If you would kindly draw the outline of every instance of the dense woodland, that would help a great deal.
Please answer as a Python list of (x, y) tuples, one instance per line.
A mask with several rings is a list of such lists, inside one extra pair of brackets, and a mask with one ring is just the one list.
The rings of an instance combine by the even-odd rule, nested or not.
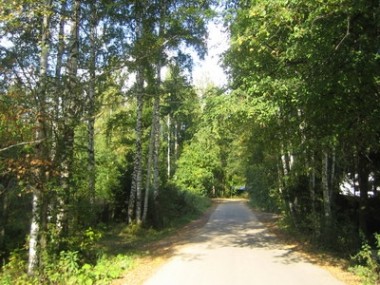
[[(62, 258), (70, 259), (75, 251), (75, 261), (92, 267), (97, 261), (87, 246), (97, 239), (98, 229), (122, 223), (159, 229), (166, 227), (179, 217), (198, 210), (203, 197), (229, 197), (236, 194), (235, 187), (245, 185), (254, 206), (280, 213), (287, 228), (300, 232), (307, 238), (328, 248), (348, 253), (356, 252), (363, 242), (375, 243), (375, 233), (380, 231), (380, 4), (377, 0), (356, 1), (338, 0), (256, 0), (219, 2), (211, 0), (115, 0), (26, 0), (14, 1), (0, 0), (0, 257), (3, 267), (26, 272), (29, 279), (49, 283), (53, 264), (62, 264)], [(223, 22), (230, 37), (230, 46), (223, 58), (223, 65), (229, 77), (229, 86), (198, 88), (192, 85), (193, 53), (202, 58), (207, 52), (207, 23), (216, 17)], [(344, 194), (342, 186), (348, 186), (352, 192)]]

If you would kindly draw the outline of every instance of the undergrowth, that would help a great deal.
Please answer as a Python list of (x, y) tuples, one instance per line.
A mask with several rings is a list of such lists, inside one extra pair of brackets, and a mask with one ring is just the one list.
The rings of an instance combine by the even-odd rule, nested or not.
[(59, 257), (55, 262), (46, 264), (44, 269), (29, 277), (25, 271), (26, 265), (25, 261), (19, 253), (13, 253), (8, 263), (3, 268), (2, 274), (0, 276), (0, 284), (4, 285), (25, 284), (55, 284), (59, 285), (82, 284), (88, 285), (95, 284), (109, 284), (111, 280), (118, 278), (125, 270), (132, 266), (133, 260), (132, 256), (124, 255), (111, 256), (103, 255), (99, 257), (95, 265), (85, 263), (81, 265), (80, 257), (77, 251), (61, 251)]
[(349, 269), (357, 275), (361, 277), (363, 285), (376, 285), (380, 284), (380, 234), (375, 234), (376, 244), (375, 248), (372, 248), (368, 243), (364, 243), (360, 251), (355, 255), (352, 258), (356, 264)]
[(27, 248), (16, 250), (10, 256), (7, 263), (0, 270), (0, 285), (49, 284), (64, 285), (79, 284), (90, 285), (95, 284), (99, 285), (108, 284), (113, 280), (122, 276), (124, 272), (132, 267), (136, 257), (146, 254), (143, 248), (147, 244), (164, 238), (186, 223), (197, 217), (209, 207), (210, 203), (209, 199), (185, 194), (179, 192), (175, 198), (177, 203), (181, 201), (182, 207), (176, 208), (172, 206), (165, 209), (165, 225), (161, 228), (155, 228), (134, 224), (127, 225), (123, 224), (104, 225), (97, 229), (89, 228), (85, 230), (79, 230), (64, 241), (64, 249), (57, 251), (58, 245), (48, 249), (40, 261), (40, 267), (32, 277), (27, 275)]

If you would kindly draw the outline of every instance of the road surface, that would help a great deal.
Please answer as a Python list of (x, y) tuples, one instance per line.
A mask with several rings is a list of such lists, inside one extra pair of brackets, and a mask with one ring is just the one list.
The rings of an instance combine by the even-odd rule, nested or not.
[(165, 264), (143, 284), (148, 285), (238, 285), (242, 284), (277, 285), (340, 285), (345, 284), (336, 279), (327, 271), (308, 262), (289, 247), (283, 244), (260, 223), (253, 213), (247, 206), (244, 201), (228, 201), (218, 205), (205, 226), (196, 232), (187, 245), (183, 247)]

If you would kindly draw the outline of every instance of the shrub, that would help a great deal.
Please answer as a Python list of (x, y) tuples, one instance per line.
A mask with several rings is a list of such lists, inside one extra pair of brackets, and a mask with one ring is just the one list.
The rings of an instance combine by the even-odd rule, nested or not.
[(379, 284), (380, 280), (380, 234), (375, 234), (376, 244), (376, 248), (372, 249), (368, 243), (364, 243), (361, 250), (352, 258), (357, 264), (350, 270), (361, 277), (364, 285), (375, 285)]
[(162, 226), (170, 226), (171, 224), (179, 222), (179, 219), (185, 220), (192, 216), (196, 215), (204, 211), (209, 205), (209, 199), (205, 197), (198, 194), (180, 189), (175, 185), (169, 183), (164, 187), (159, 196), (159, 209), (156, 209), (160, 215), (162, 220)]
[(5, 285), (24, 284), (28, 284), (28, 277), (26, 273), (26, 265), (25, 258), (21, 252), (16, 250), (17, 251), (12, 252), (9, 258), (9, 259), (8, 263), (3, 266), (0, 276), (0, 284)]
[(47, 263), (43, 271), (37, 272), (35, 276), (29, 278), (25, 272), (26, 264), (18, 253), (12, 255), (9, 263), (4, 266), (2, 274), (0, 276), (0, 284), (4, 285), (23, 284), (54, 284), (61, 285), (82, 284), (86, 285), (99, 284), (109, 284), (111, 280), (118, 278), (132, 263), (132, 259), (130, 256), (122, 255), (118, 255), (113, 257), (102, 255), (97, 261), (95, 265), (93, 265), (86, 263), (82, 265), (80, 263), (78, 251), (62, 251), (59, 256), (57, 262)]

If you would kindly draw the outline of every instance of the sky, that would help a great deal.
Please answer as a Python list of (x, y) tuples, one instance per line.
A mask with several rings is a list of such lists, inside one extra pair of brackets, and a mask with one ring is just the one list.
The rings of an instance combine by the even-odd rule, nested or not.
[(193, 71), (193, 82), (195, 86), (204, 87), (211, 83), (219, 87), (223, 87), (227, 82), (227, 77), (223, 69), (220, 65), (220, 61), (221, 55), (228, 47), (229, 40), (222, 23), (211, 22), (208, 26), (209, 31), (208, 46), (208, 54), (203, 61), (195, 56), (194, 63), (195, 63)]
[[(207, 43), (208, 49), (208, 54), (203, 61), (198, 58), (195, 52), (193, 53), (194, 57), (194, 64), (192, 78), (193, 76), (193, 84), (198, 87), (204, 88), (208, 86), (210, 83), (216, 86), (221, 87), (227, 84), (227, 77), (223, 69), (220, 65), (221, 54), (228, 48), (229, 41), (227, 33), (224, 28), (222, 23), (218, 23), (217, 21), (213, 21), (208, 24), (209, 36)], [(3, 38), (4, 39), (0, 39), (0, 45), (4, 46), (8, 46), (12, 43)]]

